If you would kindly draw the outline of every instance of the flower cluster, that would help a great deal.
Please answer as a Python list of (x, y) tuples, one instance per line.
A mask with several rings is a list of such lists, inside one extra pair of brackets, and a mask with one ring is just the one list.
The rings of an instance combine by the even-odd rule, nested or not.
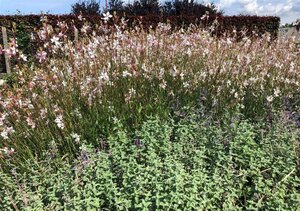
[[(114, 118), (122, 119), (129, 125), (134, 125), (148, 115), (158, 114), (162, 116), (178, 108), (186, 106), (203, 106), (217, 112), (240, 108), (248, 115), (261, 115), (268, 108), (274, 109), (283, 107), (282, 100), (287, 98), (296, 103), (300, 96), (300, 70), (299, 49), (293, 39), (280, 39), (272, 41), (268, 33), (261, 38), (252, 40), (245, 36), (239, 43), (233, 38), (213, 38), (209, 32), (195, 26), (173, 32), (168, 24), (159, 24), (156, 30), (146, 31), (142, 28), (126, 29), (126, 21), (121, 21), (122, 25), (110, 27), (101, 24), (93, 34), (84, 33), (90, 29), (87, 23), (83, 25), (81, 38), (75, 43), (64, 35), (64, 30), (70, 26), (64, 23), (58, 23), (56, 30), (44, 23), (44, 27), (32, 35), (42, 43), (36, 54), (37, 61), (31, 65), (25, 64), (18, 67), (17, 85), (0, 93), (0, 131), (3, 142), (0, 146), (13, 146), (16, 151), (25, 149), (20, 146), (30, 142), (30, 146), (44, 147), (49, 145), (46, 140), (55, 140), (72, 153), (74, 149), (73, 145), (83, 140), (96, 141), (105, 131), (109, 131)], [(18, 52), (14, 43), (11, 53)], [(72, 147), (66, 145), (68, 138), (75, 141), (69, 143)], [(105, 21), (110, 18), (110, 14), (104, 14)]]

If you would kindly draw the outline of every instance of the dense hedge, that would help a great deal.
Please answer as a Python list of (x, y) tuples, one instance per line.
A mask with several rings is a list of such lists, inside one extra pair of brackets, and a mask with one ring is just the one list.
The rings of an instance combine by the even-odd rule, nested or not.
[[(141, 23), (147, 27), (150, 26), (156, 26), (160, 22), (168, 22), (174, 27), (180, 27), (183, 25), (188, 26), (186, 25), (195, 24), (205, 26), (211, 26), (217, 18), (219, 24), (216, 26), (216, 33), (220, 35), (227, 31), (231, 31), (235, 28), (238, 32), (244, 29), (247, 29), (247, 35), (250, 36), (254, 30), (259, 35), (268, 32), (275, 36), (277, 35), (280, 22), (280, 18), (271, 16), (259, 17), (261, 16), (210, 16), (206, 18), (199, 16), (191, 16), (187, 15), (171, 16), (149, 15), (145, 16), (125, 16), (130, 26)], [(41, 15), (28, 15), (24, 16), (18, 15), (13, 16), (0, 16), (0, 25), (10, 29), (15, 25), (17, 29), (30, 33), (36, 28), (42, 27)], [(53, 26), (57, 25), (58, 22), (64, 21), (69, 24), (74, 25), (78, 28), (81, 28), (84, 23), (84, 21), (79, 21), (75, 15), (47, 15), (48, 23)], [(93, 26), (98, 25), (103, 22), (102, 17), (97, 15), (90, 16), (84, 16), (84, 19)], [(108, 24), (114, 24), (119, 22), (120, 16), (109, 22)], [(73, 30), (71, 26), (69, 30)]]
[[(251, 36), (253, 31), (254, 32), (259, 36), (267, 32), (269, 32), (273, 37), (277, 37), (278, 31), (280, 24), (280, 18), (278, 17), (267, 16), (263, 17), (257, 16), (227, 16), (223, 17), (218, 17), (218, 19), (219, 25), (217, 30), (216, 31), (219, 35), (225, 32), (232, 32), (234, 28), (238, 33), (241, 33), (245, 28), (246, 32), (246, 36)], [(212, 21), (214, 20), (209, 20)]]
[[(175, 29), (189, 26), (190, 24), (194, 24), (209, 28), (212, 35), (221, 36), (236, 36), (238, 39), (245, 35), (250, 37), (254, 35), (259, 36), (267, 32), (271, 33), (272, 38), (276, 38), (277, 36), (280, 20), (278, 17), (240, 16), (207, 16), (204, 18), (200, 16), (179, 15), (177, 16), (148, 15), (146, 16), (125, 16), (129, 27), (132, 27), (136, 25), (143, 25), (145, 29), (149, 29), (150, 26), (154, 28), (161, 22), (169, 23), (173, 29)], [(32, 42), (31, 37), (32, 32), (42, 27), (43, 23), (41, 15), (17, 15), (13, 16), (0, 16), (0, 26), (6, 27), (8, 31), (8, 36), (11, 38), (17, 37), (19, 48), (24, 53), (28, 55), (34, 55), (39, 45), (39, 43)], [(60, 22), (66, 22), (68, 25), (68, 31), (65, 33), (72, 39), (74, 35), (74, 26), (79, 29), (87, 22), (89, 23), (92, 28), (98, 26), (103, 22), (101, 15), (96, 15), (84, 16), (84, 20), (79, 20), (77, 16), (73, 15), (46, 15), (48, 24), (54, 27), (59, 27), (56, 25)], [(108, 25), (118, 24), (121, 20), (121, 16), (115, 16), (113, 20), (108, 21)], [(0, 36), (0, 44), (3, 44), (2, 36)], [(0, 61), (0, 69), (3, 68), (3, 63)], [(232, 32), (236, 29), (236, 33)], [(215, 20), (219, 22), (216, 24)]]

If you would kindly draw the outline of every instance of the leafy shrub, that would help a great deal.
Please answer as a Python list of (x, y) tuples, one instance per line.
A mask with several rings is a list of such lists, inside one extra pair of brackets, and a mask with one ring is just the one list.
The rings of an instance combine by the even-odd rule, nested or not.
[(100, 3), (94, 0), (87, 0), (81, 1), (81, 0), (73, 5), (72, 4), (72, 9), (71, 13), (74, 14), (79, 15), (81, 14), (86, 15), (96, 15), (100, 14)]
[(5, 173), (1, 170), (0, 193), (0, 206), (1, 210), (12, 209), (27, 209), (56, 210), (60, 209), (75, 210), (97, 209), (120, 210), (192, 210), (196, 209), (207, 210), (247, 210), (251, 209), (271, 210), (275, 209), (286, 210), (295, 210), (300, 206), (299, 175), (297, 168), (297, 161), (299, 157), (295, 148), (298, 142), (299, 131), (292, 126), (278, 121), (271, 124), (251, 123), (242, 119), (230, 118), (224, 118), (222, 123), (213, 122), (209, 119), (205, 119), (202, 115), (197, 114), (161, 122), (161, 118), (151, 118), (142, 125), (141, 129), (132, 134), (125, 131), (123, 126), (117, 122), (109, 138), (101, 141), (101, 148), (96, 149), (85, 144), (82, 145), (78, 159), (70, 165), (66, 160), (62, 160), (58, 157), (40, 161), (29, 161), (27, 173), (19, 173), (18, 167), (11, 166), (12, 173)]
[(135, 1), (131, 4), (126, 4), (123, 9), (124, 12), (129, 15), (136, 16), (143, 16), (147, 15), (160, 14), (160, 5), (158, 0), (138, 0), (140, 1)]
[(116, 14), (122, 15), (123, 12), (123, 15), (125, 11), (124, 10), (124, 5), (123, 7), (124, 2), (121, 0), (109, 0), (108, 4), (109, 8), (108, 8), (111, 13), (113, 14), (114, 13), (118, 13)]
[(164, 11), (166, 15), (191, 15), (202, 16), (206, 14), (207, 12), (211, 15), (217, 15), (221, 16), (223, 13), (222, 11), (218, 11), (216, 7), (213, 3), (209, 5), (206, 6), (202, 4), (200, 4), (193, 0), (189, 1), (190, 0), (173, 0), (175, 1), (170, 1), (170, 3), (166, 2), (165, 5), (166, 6)]
[[(272, 36), (276, 37), (279, 28), (280, 18), (268, 16), (267, 17), (253, 16), (223, 16), (210, 14), (207, 18), (203, 19), (203, 14), (198, 13), (193, 15), (157, 15), (149, 14), (142, 17), (132, 15), (125, 13), (125, 19), (130, 23), (127, 27), (131, 26), (134, 27), (142, 23), (147, 30), (151, 26), (156, 26), (160, 23), (169, 23), (174, 28), (181, 28), (184, 24), (187, 28), (191, 24), (201, 26), (211, 26), (217, 18), (218, 22), (218, 27), (215, 33), (216, 35), (220, 36), (227, 32), (227, 35), (232, 35), (232, 31), (235, 30), (241, 35), (245, 29), (247, 36), (252, 36), (252, 30), (259, 36), (261, 36), (268, 31)], [(30, 45), (35, 43), (31, 41), (26, 46), (26, 43), (31, 34), (36, 30), (33, 29), (40, 29), (46, 21), (40, 21), (46, 19), (48, 24), (57, 29), (58, 22), (65, 22), (68, 26), (66, 35), (69, 37), (74, 37), (74, 30), (73, 26), (77, 26), (77, 29), (81, 29), (86, 21), (92, 29), (97, 32), (97, 26), (101, 25), (104, 21), (102, 16), (93, 14), (94, 15), (88, 14), (83, 17), (85, 21), (80, 20), (74, 15), (49, 15), (45, 16), (39, 15), (30, 15), (0, 16), (1, 25), (7, 28), (10, 38), (15, 38), (14, 29), (14, 24), (18, 34), (18, 38), (23, 41), (24, 45), (21, 45), (21, 50), (25, 52), (31, 52), (37, 48), (30, 48), (31, 51), (27, 50)], [(124, 13), (118, 13), (119, 16), (108, 22), (109, 25), (120, 24), (120, 20), (124, 15)], [(2, 43), (2, 36), (0, 36), (0, 43)]]
[(167, 1), (161, 4), (156, 0), (143, 0), (133, 1), (133, 3), (126, 3), (125, 5), (123, 1), (115, 0), (109, 0), (109, 10), (111, 13), (116, 12), (121, 15), (125, 13), (126, 15), (135, 16), (158, 15), (162, 15), (166, 16), (171, 15), (176, 15), (203, 16), (208, 11), (211, 15), (222, 15), (223, 12), (217, 10), (215, 5), (211, 4), (210, 6), (206, 6), (198, 3), (192, 0), (192, 1), (183, 0)]

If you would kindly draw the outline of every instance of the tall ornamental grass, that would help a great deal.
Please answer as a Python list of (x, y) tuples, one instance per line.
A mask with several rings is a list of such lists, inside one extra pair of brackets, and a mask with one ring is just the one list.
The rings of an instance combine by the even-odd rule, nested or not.
[(80, 31), (80, 39), (75, 43), (64, 34), (68, 25), (62, 22), (50, 27), (44, 18), (44, 27), (32, 35), (32, 39), (41, 46), (34, 57), (28, 58), (17, 49), (17, 41), (13, 40), (9, 49), (4, 49), (16, 60), (15, 75), (10, 77), (9, 82), (1, 86), (0, 99), (0, 164), (6, 168), (12, 163), (23, 164), (28, 158), (41, 158), (55, 146), (61, 155), (75, 157), (83, 141), (98, 147), (113, 132), (114, 122), (119, 120), (130, 131), (137, 129), (148, 116), (157, 115), (164, 119), (176, 115), (180, 115), (183, 108), (202, 109), (207, 115), (219, 119), (225, 112), (233, 113), (237, 110), (252, 121), (272, 121), (277, 110), (286, 112), (289, 118), (294, 118), (299, 105), (299, 91), (300, 63), (299, 50), (293, 38), (272, 40), (268, 34), (260, 38), (251, 39), (245, 36), (240, 42), (235, 42), (235, 38), (213, 38), (210, 33), (195, 26), (191, 26), (185, 30), (172, 31), (169, 25), (161, 24), (154, 30), (150, 29), (146, 32), (140, 27), (128, 29), (124, 20), (119, 26), (100, 25), (96, 32), (91, 32), (87, 22)]

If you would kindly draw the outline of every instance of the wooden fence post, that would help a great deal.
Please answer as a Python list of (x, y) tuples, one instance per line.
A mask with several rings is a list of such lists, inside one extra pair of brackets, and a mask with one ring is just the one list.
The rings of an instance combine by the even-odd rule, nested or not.
[[(11, 73), (10, 64), (10, 57), (8, 53), (8, 52), (5, 51), (5, 55), (4, 53), (5, 59), (6, 73), (10, 74)], [(5, 27), (2, 27), (2, 31), (3, 41), (4, 49), (8, 49), (8, 43), (7, 32)]]
[(77, 42), (78, 42), (78, 30), (74, 25), (74, 41)]

